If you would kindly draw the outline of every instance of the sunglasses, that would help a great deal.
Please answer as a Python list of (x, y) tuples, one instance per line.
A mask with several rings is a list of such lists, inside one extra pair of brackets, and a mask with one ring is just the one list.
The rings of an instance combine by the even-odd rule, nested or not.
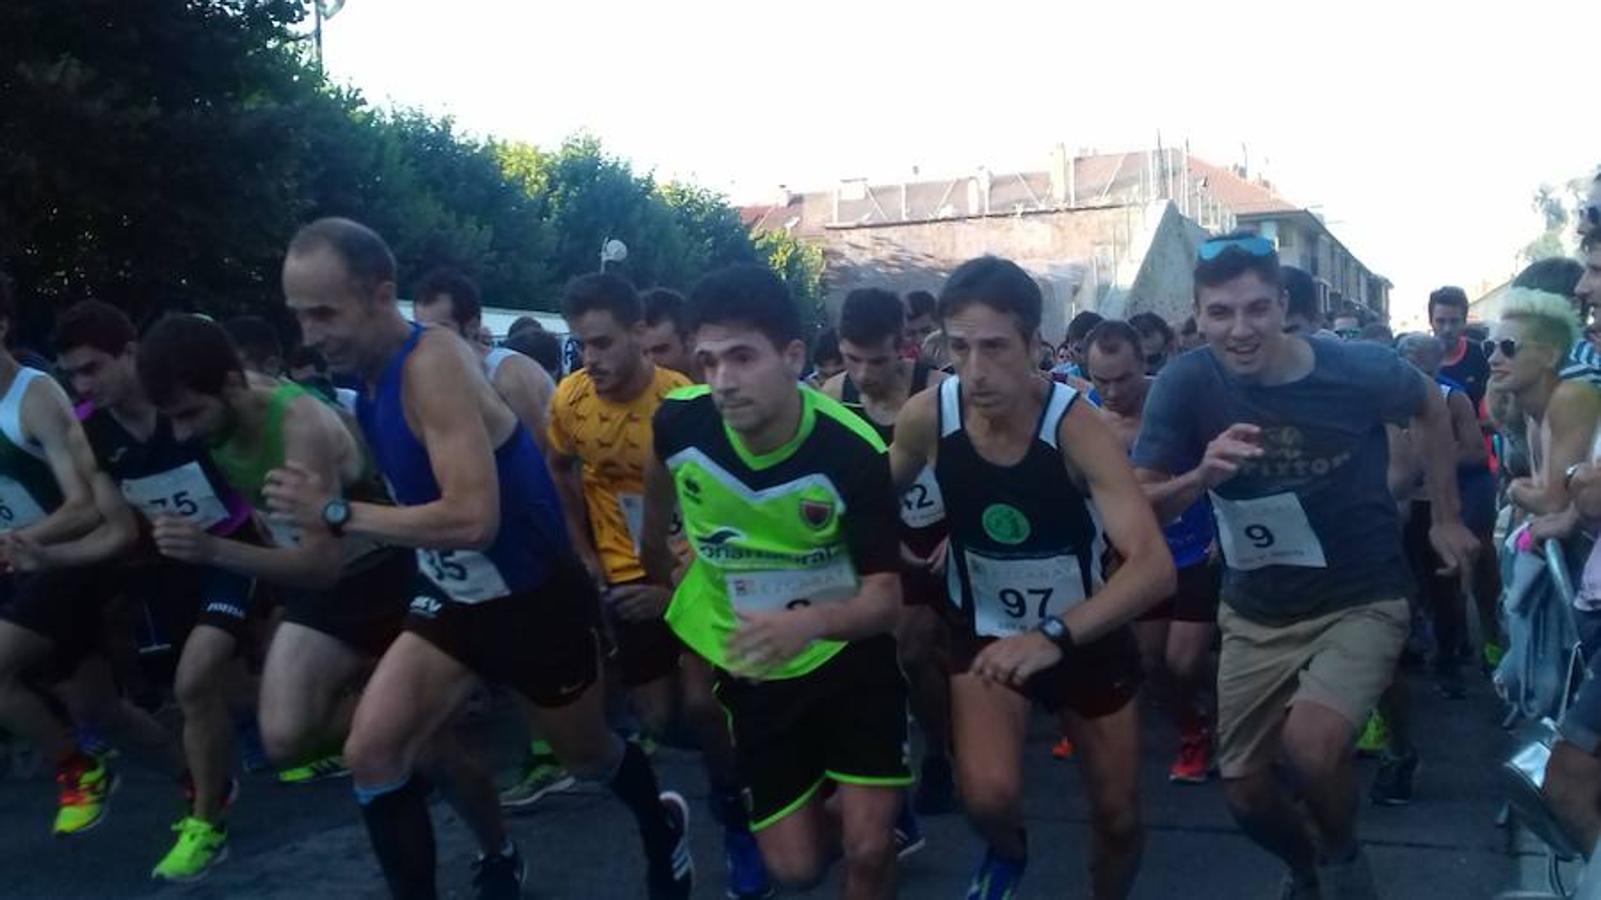
[(1498, 340), (1485, 340), (1481, 346), (1486, 359), (1499, 351), (1503, 357), (1510, 359), (1515, 357), (1519, 345), (1517, 341), (1512, 339), (1502, 339)]
[(1211, 261), (1230, 249), (1236, 249), (1256, 257), (1265, 257), (1277, 253), (1273, 243), (1265, 238), (1255, 235), (1236, 238), (1221, 238), (1209, 240), (1201, 244), (1198, 251), (1199, 261)]
[(1355, 339), (1361, 336), (1361, 329), (1340, 329), (1335, 331), (1336, 335), (1342, 339), (1349, 340)]
[(1601, 206), (1591, 204), (1580, 208), (1577, 212), (1579, 219), (1590, 228), (1601, 228)]

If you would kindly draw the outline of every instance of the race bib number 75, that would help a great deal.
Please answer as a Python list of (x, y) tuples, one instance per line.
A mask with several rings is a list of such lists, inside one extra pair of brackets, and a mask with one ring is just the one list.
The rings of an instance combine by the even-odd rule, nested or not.
[(1220, 541), (1226, 563), (1231, 569), (1249, 571), (1275, 565), (1326, 568), (1324, 551), (1297, 496), (1290, 492), (1246, 500), (1229, 500), (1212, 493)]

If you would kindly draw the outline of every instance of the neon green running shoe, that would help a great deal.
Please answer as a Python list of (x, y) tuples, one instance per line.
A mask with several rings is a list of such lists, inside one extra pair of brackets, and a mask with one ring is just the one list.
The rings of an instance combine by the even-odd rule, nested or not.
[(280, 770), (277, 777), (280, 784), (293, 785), (300, 785), (322, 780), (346, 776), (350, 773), (342, 756), (337, 754), (315, 760), (303, 766)]
[(58, 812), (52, 829), (56, 836), (74, 835), (89, 831), (101, 823), (109, 812), (109, 798), (119, 783), (116, 775), (105, 761), (95, 757), (81, 755), (61, 765), (56, 776), (59, 792)]
[(1483, 644), (1482, 653), (1485, 664), (1491, 669), (1498, 667), (1505, 655), (1505, 648), (1498, 643), (1493, 641), (1488, 641)]
[(185, 817), (172, 827), (179, 837), (173, 847), (151, 872), (153, 879), (174, 882), (192, 882), (203, 878), (212, 868), (226, 859), (228, 854), (226, 826), (209, 822), (195, 817)]
[(1359, 756), (1377, 756), (1386, 750), (1390, 743), (1390, 732), (1382, 716), (1375, 710), (1370, 716), (1357, 742), (1356, 749)]
[(521, 776), (517, 782), (500, 793), (499, 801), (502, 809), (518, 809), (531, 806), (548, 795), (572, 789), (576, 780), (550, 756), (533, 758), (524, 768)]

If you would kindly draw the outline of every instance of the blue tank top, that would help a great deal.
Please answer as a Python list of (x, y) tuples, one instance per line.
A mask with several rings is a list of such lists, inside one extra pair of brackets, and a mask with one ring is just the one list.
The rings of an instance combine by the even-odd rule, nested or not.
[[(501, 523), (494, 542), (486, 551), (417, 549), (420, 570), (450, 599), (467, 603), (482, 602), (534, 589), (542, 583), (560, 558), (571, 553), (555, 488), (542, 457), (524, 426), (520, 422), (493, 454), (498, 478)], [(368, 445), (398, 504), (419, 505), (438, 500), (440, 493), (425, 446), (406, 424), (402, 399), (403, 363), (417, 345), (423, 329), (413, 324), (412, 333), (385, 369), (370, 396), (364, 391), (358, 401), (357, 416)]]
[[(1183, 568), (1204, 562), (1213, 538), (1214, 526), (1211, 507), (1208, 497), (1204, 495), (1188, 508), (1175, 520), (1164, 525), (1163, 534), (1177, 568)], [(1092, 389), (1087, 396), (1093, 406), (1102, 407), (1103, 403), (1097, 391)]]

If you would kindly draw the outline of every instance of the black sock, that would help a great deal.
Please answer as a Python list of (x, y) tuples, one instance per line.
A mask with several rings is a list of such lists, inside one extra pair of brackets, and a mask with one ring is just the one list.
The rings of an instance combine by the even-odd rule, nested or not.
[(426, 798), (427, 788), (420, 778), (412, 777), (400, 785), (375, 789), (357, 788), (357, 794), (368, 833), (392, 896), (398, 900), (433, 900), (436, 896), (435, 873), (435, 843)]
[(640, 832), (648, 863), (653, 872), (671, 871), (673, 849), (678, 836), (659, 797), (658, 783), (650, 763), (643, 751), (634, 742), (625, 742), (623, 757), (609, 785), (610, 789), (633, 813)]

